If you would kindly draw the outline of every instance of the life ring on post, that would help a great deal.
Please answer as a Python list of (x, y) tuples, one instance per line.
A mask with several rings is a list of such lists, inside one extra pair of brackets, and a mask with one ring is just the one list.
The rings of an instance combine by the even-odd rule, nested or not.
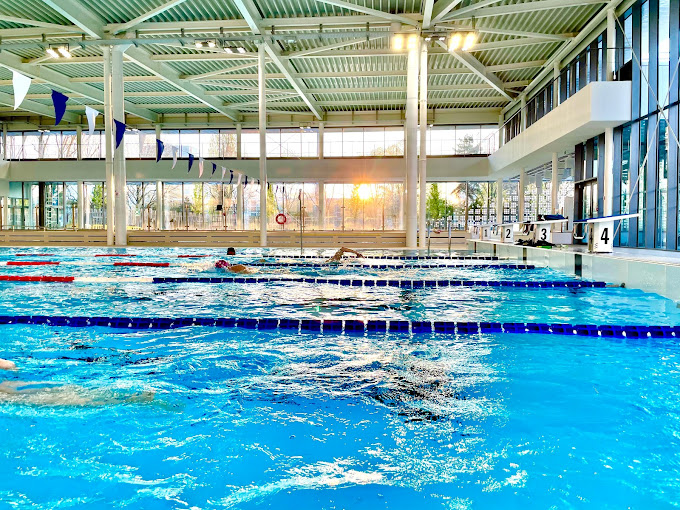
[(275, 219), (276, 223), (280, 225), (284, 225), (287, 221), (287, 219), (285, 215), (281, 213), (277, 214), (277, 215)]

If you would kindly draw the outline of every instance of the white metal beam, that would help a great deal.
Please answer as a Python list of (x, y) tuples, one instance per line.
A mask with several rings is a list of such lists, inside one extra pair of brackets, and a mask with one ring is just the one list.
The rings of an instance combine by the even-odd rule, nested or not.
[(75, 26), (70, 26), (38, 21), (30, 19), (11, 16), (5, 15), (7, 14), (2, 14), (2, 21), (7, 22), (20, 24), (27, 25), (35, 27), (45, 28), (62, 31), (69, 32), (74, 32), (81, 33), (84, 31)]
[(90, 36), (98, 39), (104, 37), (103, 24), (99, 17), (86, 8), (77, 0), (41, 0), (47, 5), (72, 22)]
[[(46, 105), (33, 101), (29, 99), (25, 99), (21, 104), (20, 108), (25, 111), (33, 113), (41, 116), (45, 116), (55, 118), (54, 109)], [(12, 107), (10, 111), (14, 111), (13, 107), (14, 103), (14, 96), (4, 92), (0, 92), (0, 104), (4, 104)], [(63, 117), (64, 120), (73, 123), (80, 123), (80, 116), (76, 114), (66, 112)]]
[[(476, 75), (499, 92), (510, 101), (514, 98), (506, 92), (502, 81), (497, 77), (489, 72), (487, 68), (473, 56), (466, 52), (460, 51), (452, 51), (450, 54), (469, 69)], [(445, 47), (445, 43), (438, 41), (439, 46)]]
[(355, 4), (341, 0), (316, 0), (319, 2), (331, 5), (360, 13), (378, 17), (393, 22), (398, 22), (404, 24), (415, 26), (419, 26), (419, 22), (411, 18), (399, 15), (389, 13)]
[(129, 21), (118, 26), (112, 34), (117, 34), (126, 31), (135, 27), (141, 23), (178, 5), (186, 1), (187, 0), (171, 0)]
[[(222, 106), (219, 102), (205, 95), (202, 88), (192, 83), (187, 83), (180, 79), (180, 73), (167, 65), (160, 62), (154, 62), (149, 52), (141, 47), (132, 47), (126, 53), (127, 58), (156, 76), (171, 84), (177, 88), (186, 92), (197, 100), (234, 120), (240, 119), (238, 113)], [(76, 0), (41, 0), (46, 4), (56, 10), (76, 25), (94, 37), (103, 38), (105, 34), (103, 21), (97, 15), (86, 8)]]
[[(495, 7), (479, 8), (469, 11), (462, 9), (453, 13), (445, 19), (449, 20), (455, 19), (480, 18), (518, 14), (528, 12), (533, 12), (543, 10), (548, 10), (607, 3), (607, 0), (540, 0), (536, 1), (512, 4)], [(478, 4), (474, 4), (471, 8)]]
[[(289, 62), (282, 57), (280, 50), (265, 38), (263, 41), (264, 49), (269, 57), (277, 66), (283, 75), (297, 92), (317, 118), (321, 119), (323, 116), (320, 109), (311, 95), (307, 93), (307, 87), (299, 78), (297, 71), (291, 66)], [(260, 24), (262, 19), (253, 1), (254, 0), (234, 0), (234, 3), (254, 34), (263, 34)]]
[[(429, 29), (432, 20), (432, 16), (434, 4), (434, 0), (425, 0), (423, 6), (423, 19), (421, 25), (423, 29)], [(458, 2), (462, 0), (460, 0), (453, 0)]]
[(498, 3), (503, 0), (484, 0), (479, 2), (457, 10), (450, 14), (446, 13), (442, 14), (438, 19), (448, 19), (461, 16), (477, 11), (482, 8), (486, 7), (490, 5)]
[[(462, 2), (462, 0), (438, 0), (434, 5), (432, 12), (432, 17), (431, 22), (435, 23), (440, 20), (454, 8)], [(424, 23), (423, 21), (423, 28), (427, 28)]]
[[(506, 102), (510, 100), (503, 96), (471, 96), (473, 97), (432, 99), (429, 102), (439, 104), (449, 104), (453, 105), (457, 104), (480, 103), (491, 103)], [(402, 99), (386, 100), (353, 100), (351, 105), (358, 106), (381, 106), (406, 105), (406, 98)], [(283, 108), (290, 107), (303, 107), (307, 104), (302, 101), (288, 102), (284, 103), (267, 101), (268, 107), (279, 107)], [(318, 105), (332, 107), (343, 106), (347, 106), (347, 101), (320, 101)], [(240, 105), (237, 103), (229, 103), (231, 107), (249, 109), (255, 108), (251, 101)], [(158, 107), (168, 107), (162, 104)], [(169, 108), (176, 108), (176, 105)]]

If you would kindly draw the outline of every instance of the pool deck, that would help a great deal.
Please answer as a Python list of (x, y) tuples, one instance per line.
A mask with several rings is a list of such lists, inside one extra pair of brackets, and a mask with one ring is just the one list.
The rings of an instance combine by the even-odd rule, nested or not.
[(518, 260), (563, 271), (569, 274), (589, 279), (600, 280), (661, 295), (680, 303), (680, 253), (657, 250), (626, 248), (614, 248), (613, 254), (589, 254), (586, 246), (563, 246), (547, 249), (506, 244), (493, 241), (468, 240), (468, 248), (477, 253), (496, 255), (502, 258)]

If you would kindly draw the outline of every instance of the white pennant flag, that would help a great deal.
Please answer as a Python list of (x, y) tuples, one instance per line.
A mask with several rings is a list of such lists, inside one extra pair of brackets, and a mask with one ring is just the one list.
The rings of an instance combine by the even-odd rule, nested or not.
[(88, 122), (88, 131), (89, 135), (93, 135), (96, 123), (96, 117), (99, 115), (98, 111), (86, 105), (86, 114)]
[(31, 84), (31, 78), (27, 77), (20, 73), (13, 71), (13, 78), (14, 108), (15, 111), (23, 101), (28, 91)]
[(226, 170), (226, 168), (222, 166), (221, 168), (222, 172), (222, 180), (224, 180), (227, 168)]
[(174, 146), (173, 145), (172, 150), (173, 162), (172, 169), (174, 169), (177, 163), (178, 157), (178, 148)]
[(204, 167), (204, 160), (203, 158), (199, 158), (199, 178), (201, 178), (203, 173)]

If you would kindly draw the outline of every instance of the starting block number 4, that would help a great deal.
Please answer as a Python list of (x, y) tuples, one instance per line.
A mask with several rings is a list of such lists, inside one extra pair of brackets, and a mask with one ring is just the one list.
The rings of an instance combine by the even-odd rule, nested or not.
[(613, 253), (614, 221), (610, 222), (597, 222), (592, 224), (592, 234), (589, 238), (589, 250), (594, 253)]

